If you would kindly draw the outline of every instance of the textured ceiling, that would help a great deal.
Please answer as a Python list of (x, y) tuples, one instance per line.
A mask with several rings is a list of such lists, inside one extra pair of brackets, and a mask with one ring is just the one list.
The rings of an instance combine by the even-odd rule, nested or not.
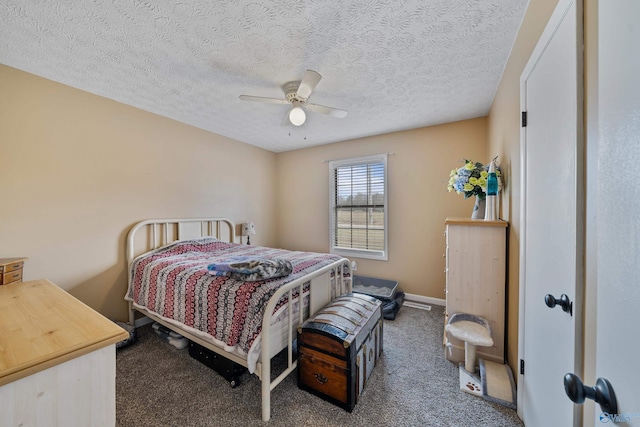
[[(524, 0), (293, 0), (249, 1), (53, 0), (2, 0), (0, 7), (0, 63), (266, 149), (278, 152), (487, 115), (528, 1)], [(300, 80), (307, 69), (318, 71), (323, 76), (308, 101), (349, 111), (344, 119), (309, 112), (306, 124), (300, 127), (282, 125), (288, 106), (241, 101), (239, 94), (284, 98), (282, 87), (287, 81)]]

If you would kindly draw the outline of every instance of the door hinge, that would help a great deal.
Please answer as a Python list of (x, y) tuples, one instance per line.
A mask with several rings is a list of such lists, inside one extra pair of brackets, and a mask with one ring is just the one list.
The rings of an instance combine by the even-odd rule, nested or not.
[(525, 371), (525, 361), (522, 359), (520, 359), (520, 374), (523, 375), (524, 375)]
[(522, 127), (526, 127), (527, 125), (527, 113), (526, 111), (522, 111), (521, 114), (521, 125)]

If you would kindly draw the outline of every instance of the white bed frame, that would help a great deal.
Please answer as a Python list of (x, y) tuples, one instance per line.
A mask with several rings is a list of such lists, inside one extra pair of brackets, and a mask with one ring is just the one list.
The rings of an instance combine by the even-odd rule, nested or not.
[[(351, 292), (351, 278), (344, 279), (343, 274), (338, 274), (338, 268), (346, 268), (350, 274), (350, 262), (341, 259), (310, 274), (295, 280), (278, 289), (267, 305), (262, 324), (261, 356), (254, 373), (261, 379), (262, 399), (262, 420), (269, 421), (271, 405), (270, 392), (295, 369), (298, 363), (293, 358), (293, 301), (292, 294), (297, 290), (301, 296), (304, 282), (310, 282), (308, 317), (304, 315), (304, 310), (298, 310), (298, 320), (299, 324), (341, 294)], [(212, 236), (224, 241), (235, 242), (236, 228), (234, 223), (224, 218), (192, 218), (188, 219), (154, 219), (142, 221), (134, 225), (128, 234), (126, 245), (127, 271), (128, 280), (131, 280), (131, 264), (134, 258), (141, 254), (179, 240), (184, 240)], [(283, 349), (272, 349), (270, 336), (273, 311), (278, 301), (288, 293), (288, 302), (286, 308), (288, 315), (288, 337), (287, 341), (288, 365), (275, 379), (271, 380), (271, 366), (270, 353), (275, 350), (274, 354)], [(134, 307), (133, 303), (129, 301), (129, 323), (136, 327), (155, 321), (199, 344), (243, 366), (248, 367), (246, 360), (234, 354), (227, 352), (202, 338), (178, 327), (146, 309)], [(136, 310), (148, 318), (136, 318)], [(331, 286), (331, 274), (335, 276), (335, 287)]]

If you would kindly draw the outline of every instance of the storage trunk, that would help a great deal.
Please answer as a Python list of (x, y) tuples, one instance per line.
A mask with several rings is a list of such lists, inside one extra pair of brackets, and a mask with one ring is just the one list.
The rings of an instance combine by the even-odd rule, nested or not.
[(298, 383), (299, 387), (351, 412), (355, 405), (383, 349), (383, 324), (381, 303), (378, 299), (362, 294), (346, 294), (331, 302), (298, 328)]

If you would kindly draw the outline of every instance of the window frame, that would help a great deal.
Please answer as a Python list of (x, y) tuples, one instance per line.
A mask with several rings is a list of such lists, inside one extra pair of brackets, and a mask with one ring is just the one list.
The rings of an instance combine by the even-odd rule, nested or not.
[[(387, 154), (369, 156), (329, 161), (329, 176), (330, 198), (329, 203), (330, 207), (329, 212), (330, 217), (329, 224), (330, 253), (350, 258), (361, 258), (388, 261), (388, 255), (388, 169)], [(336, 183), (336, 169), (341, 167), (373, 164), (382, 162), (384, 170), (384, 193), (383, 198), (384, 208), (384, 240), (383, 244), (384, 248), (380, 250), (358, 249), (336, 246)]]

